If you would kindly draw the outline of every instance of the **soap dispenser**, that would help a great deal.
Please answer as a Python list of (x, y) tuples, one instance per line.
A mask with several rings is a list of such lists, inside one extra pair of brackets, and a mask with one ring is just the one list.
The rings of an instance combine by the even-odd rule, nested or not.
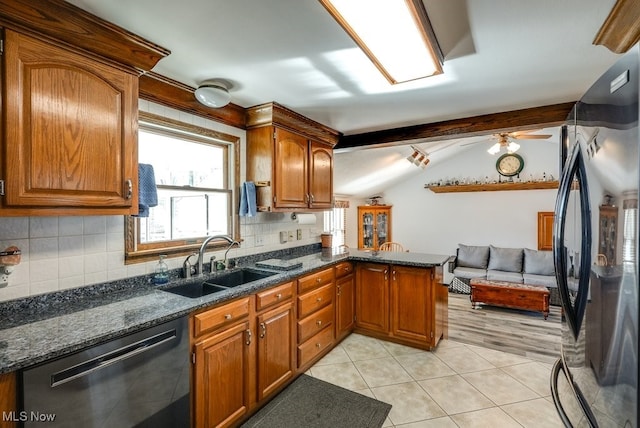
[(168, 282), (169, 278), (168, 265), (164, 261), (167, 255), (160, 255), (159, 261), (154, 270), (154, 275), (153, 279), (155, 284), (164, 284)]

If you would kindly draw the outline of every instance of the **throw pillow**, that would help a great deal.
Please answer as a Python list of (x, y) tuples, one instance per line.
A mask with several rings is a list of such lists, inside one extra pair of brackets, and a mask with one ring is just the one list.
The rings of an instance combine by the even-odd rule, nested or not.
[(488, 269), (512, 272), (522, 272), (523, 249), (519, 248), (501, 248), (490, 245), (490, 256)]
[(525, 273), (539, 275), (554, 275), (555, 273), (552, 251), (540, 251), (528, 249), (524, 249), (524, 269)]
[(488, 264), (489, 251), (489, 247), (485, 246), (470, 246), (459, 243), (456, 265), (463, 267), (468, 267), (482, 269), (486, 269)]

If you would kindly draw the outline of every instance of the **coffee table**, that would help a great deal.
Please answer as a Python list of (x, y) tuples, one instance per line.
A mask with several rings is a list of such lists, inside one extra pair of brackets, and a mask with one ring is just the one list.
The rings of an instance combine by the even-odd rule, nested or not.
[(472, 279), (470, 282), (472, 308), (476, 308), (476, 303), (481, 303), (498, 306), (533, 311), (542, 312), (545, 320), (547, 319), (549, 312), (549, 290), (545, 287), (528, 285), (504, 281), (499, 281), (483, 279)]

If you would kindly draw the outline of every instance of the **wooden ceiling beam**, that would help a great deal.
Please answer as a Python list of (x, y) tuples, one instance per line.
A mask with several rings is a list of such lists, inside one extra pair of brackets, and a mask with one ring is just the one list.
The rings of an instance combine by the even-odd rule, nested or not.
[(368, 146), (379, 147), (408, 144), (406, 143), (418, 140), (424, 142), (485, 135), (493, 133), (532, 129), (553, 126), (558, 126), (566, 122), (567, 116), (575, 102), (565, 103), (483, 115), (467, 118), (397, 128), (343, 136), (342, 136), (334, 150), (352, 150)]

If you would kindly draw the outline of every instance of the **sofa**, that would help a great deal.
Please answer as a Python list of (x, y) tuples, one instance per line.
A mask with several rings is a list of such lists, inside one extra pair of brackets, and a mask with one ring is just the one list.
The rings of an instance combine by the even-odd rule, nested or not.
[(455, 256), (449, 264), (449, 270), (454, 276), (448, 288), (452, 292), (470, 294), (469, 280), (476, 278), (481, 278), (498, 281), (505, 281), (549, 288), (550, 293), (550, 305), (560, 305), (552, 253), (551, 251), (541, 251), (524, 248), (502, 248), (491, 245), (487, 246), (476, 246), (459, 244)]

